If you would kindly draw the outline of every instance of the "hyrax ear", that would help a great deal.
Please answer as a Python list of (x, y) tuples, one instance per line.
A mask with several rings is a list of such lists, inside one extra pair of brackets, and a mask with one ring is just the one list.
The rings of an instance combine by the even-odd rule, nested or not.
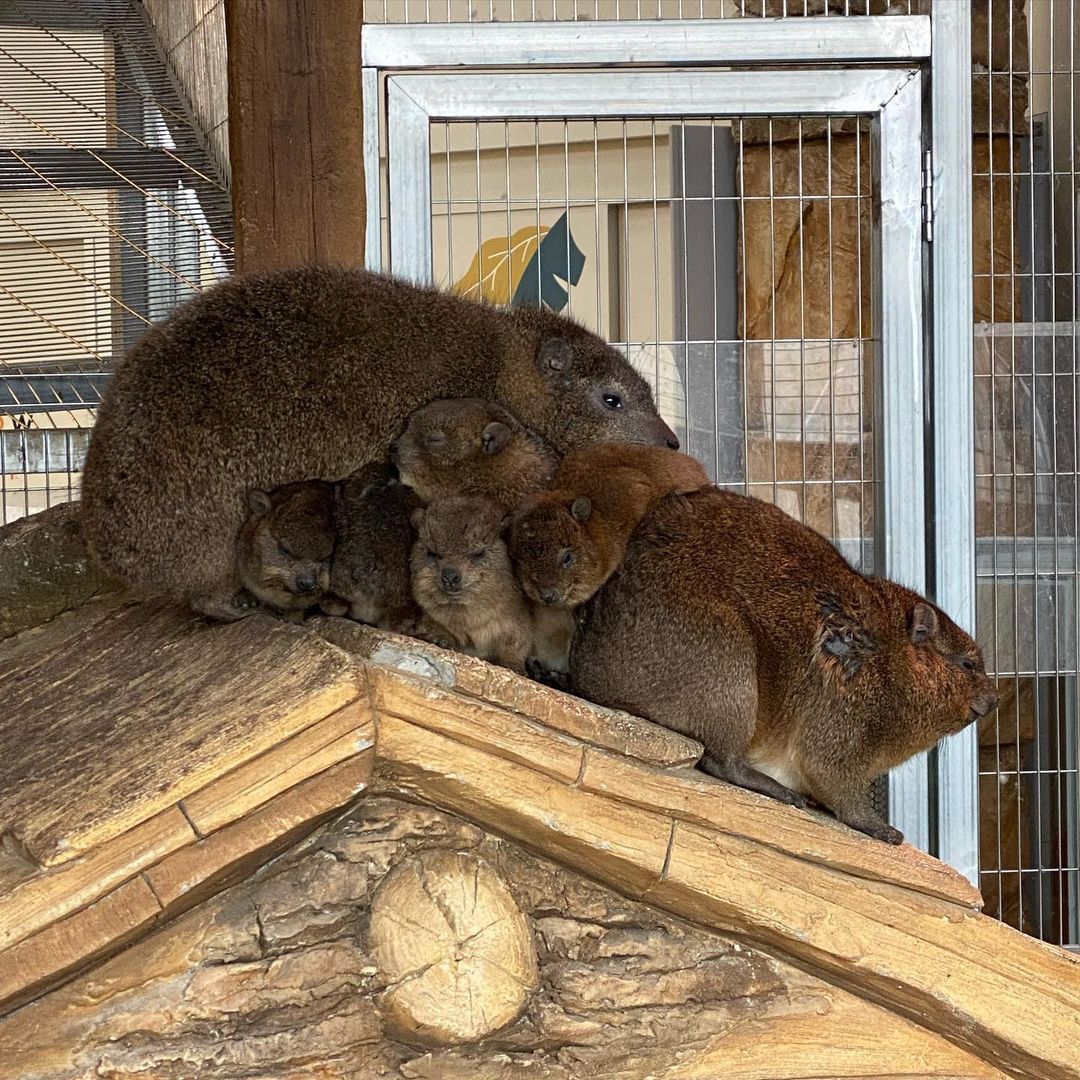
[(481, 443), (484, 454), (495, 455), (502, 451), (509, 441), (512, 433), (508, 425), (495, 421), (486, 426), (481, 436)]
[(247, 499), (248, 505), (251, 511), (258, 516), (265, 516), (271, 510), (271, 500), (268, 493), (260, 489), (252, 489), (248, 492)]
[(418, 507), (411, 513), (410, 520), (413, 529), (418, 530), (421, 526), (424, 520), (426, 511), (424, 507)]
[(925, 642), (934, 636), (938, 630), (938, 619), (937, 614), (933, 607), (926, 603), (920, 602), (915, 605), (911, 613), (909, 631), (912, 642), (918, 644)]
[(584, 523), (590, 518), (592, 511), (592, 504), (588, 497), (584, 496), (579, 496), (573, 500), (570, 506), (570, 511), (571, 515), (576, 521)]
[(559, 337), (550, 337), (541, 342), (537, 355), (537, 364), (542, 370), (546, 369), (560, 371), (569, 366), (573, 357), (573, 348), (565, 338)]

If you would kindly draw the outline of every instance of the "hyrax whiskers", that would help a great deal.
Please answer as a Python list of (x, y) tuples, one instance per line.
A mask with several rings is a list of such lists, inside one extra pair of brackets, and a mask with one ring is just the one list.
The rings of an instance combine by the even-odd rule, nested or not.
[(517, 583), (502, 535), (509, 520), (504, 508), (490, 500), (456, 497), (440, 500), (414, 512), (412, 521), (418, 533), (411, 559), (413, 595), (424, 613), (447, 630), (460, 650), (523, 673), (533, 642), (533, 622), (530, 608)]
[(334, 517), (335, 486), (321, 481), (301, 481), (280, 486), (270, 491), (252, 488), (247, 497), (248, 515), (236, 538), (236, 560), (241, 583), (257, 601), (298, 621), (306, 610), (318, 604), (329, 584), (329, 570), (335, 542)]
[(490, 499), (512, 511), (525, 496), (547, 484), (558, 463), (558, 456), (546, 442), (528, 430), (502, 405), (478, 398), (434, 400), (412, 413), (402, 434), (391, 445), (391, 459), (397, 466), (402, 482), (413, 488), (425, 503), (452, 496), (472, 496)]

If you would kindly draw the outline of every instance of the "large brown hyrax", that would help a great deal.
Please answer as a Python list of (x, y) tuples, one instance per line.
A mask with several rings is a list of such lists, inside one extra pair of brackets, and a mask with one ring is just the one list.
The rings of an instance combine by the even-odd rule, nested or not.
[(509, 521), (504, 507), (490, 500), (452, 496), (414, 512), (412, 521), (418, 533), (411, 559), (413, 595), (427, 616), (447, 630), (460, 650), (497, 663), (523, 674), (533, 646), (533, 623), (531, 609), (516, 580), (502, 535)]
[(332, 484), (319, 481), (303, 481), (280, 486), (270, 491), (252, 488), (247, 497), (248, 515), (236, 538), (236, 560), (240, 580), (244, 588), (260, 603), (300, 621), (305, 611), (317, 605), (329, 586), (331, 561), (335, 543), (334, 514), (335, 490)]
[(566, 455), (548, 489), (528, 498), (511, 529), (511, 552), (517, 574), (528, 597), (538, 604), (571, 607), (582, 604), (602, 586), (621, 560), (630, 536), (658, 499), (669, 493), (693, 491), (711, 482), (701, 462), (671, 449), (600, 443)]
[(889, 843), (901, 843), (902, 835), (873, 812), (867, 788), (879, 775), (996, 708), (998, 697), (976, 642), (940, 610), (910, 589), (856, 572), (826, 539), (765, 502), (717, 489), (663, 499), (633, 536), (620, 568), (583, 609), (569, 664), (574, 690), (599, 703), (626, 709), (700, 740), (706, 748), (700, 766), (714, 776), (800, 806), (808, 794), (850, 826)]
[(648, 386), (622, 355), (587, 330), (552, 311), (530, 308), (503, 309), (363, 271), (321, 267), (306, 267), (230, 279), (209, 289), (148, 330), (117, 368), (100, 408), (87, 455), (82, 490), (82, 527), (90, 552), (103, 567), (129, 586), (172, 593), (205, 614), (228, 620), (248, 613), (233, 603), (241, 587), (234, 556), (234, 539), (243, 521), (243, 496), (252, 487), (264, 490), (312, 476), (339, 481), (370, 461), (382, 460), (413, 409), (435, 398), (472, 396), (499, 402), (560, 452), (601, 439), (676, 446), (676, 437), (658, 415)]
[(402, 482), (413, 488), (425, 503), (452, 496), (475, 496), (494, 500), (512, 511), (526, 495), (546, 485), (557, 467), (559, 457), (545, 441), (523, 427), (507, 409), (497, 403), (474, 398), (435, 400), (413, 412), (401, 435), (391, 445), (390, 454), (399, 471)]

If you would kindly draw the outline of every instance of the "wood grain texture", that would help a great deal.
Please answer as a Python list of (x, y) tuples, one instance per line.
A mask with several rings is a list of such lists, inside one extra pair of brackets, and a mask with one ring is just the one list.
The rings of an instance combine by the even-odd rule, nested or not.
[[(158, 1080), (374, 1080), (391, 1076), (418, 1080), (715, 1080), (718, 1076), (738, 1080), (1001, 1080), (1002, 1074), (921, 1027), (731, 939), (633, 901), (472, 824), (429, 806), (370, 796), (237, 887), (210, 900), (86, 975), (0, 1021), (0, 1076), (7, 1080), (87, 1080), (98, 1077), (151, 1077)], [(452, 867), (460, 860), (506, 882), (515, 909), (528, 923), (539, 975), (521, 1017), (487, 1040), (433, 1048), (390, 1028), (382, 1005), (396, 981), (381, 961), (369, 930), (381, 891), (398, 867), (434, 862)], [(469, 900), (468, 888), (456, 897), (424, 889), (441, 913)]]
[(979, 891), (954, 869), (908, 845), (895, 849), (845, 827), (829, 815), (785, 807), (774, 800), (745, 789), (715, 781), (696, 770), (660, 771), (627, 759), (590, 748), (585, 753), (585, 767), (581, 777), (581, 787), (635, 805), (671, 814), (675, 818), (752, 840), (807, 861), (873, 881), (884, 882), (971, 908), (983, 906)]
[(278, 796), (240, 820), (197, 842), (174, 853), (147, 870), (144, 875), (166, 914), (174, 916), (241, 878), (351, 802), (367, 788), (372, 772), (373, 752), (369, 747)]
[(505, 883), (488, 863), (469, 852), (428, 851), (400, 862), (386, 877), (372, 897), (368, 945), (374, 959), (390, 983), (380, 998), (380, 1009), (390, 1029), (409, 1042), (439, 1046), (458, 1045), (483, 1039), (517, 1019), (540, 981), (532, 930)]
[(658, 881), (667, 853), (672, 824), (667, 818), (583, 792), (536, 771), (388, 715), (379, 714), (377, 750), (379, 768), (374, 787), (424, 799), (524, 843), (546, 855), (599, 878), (630, 895), (637, 895)]
[(0, 833), (11, 832), (42, 865), (61, 864), (134, 827), (223, 774), (348, 704), (359, 694), (348, 656), (303, 630), (261, 615), (217, 627), (165, 601), (96, 604), (50, 624), (40, 634), (20, 635), (0, 647), (0, 675), (5, 707), (0, 718)]
[(37, 996), (69, 974), (97, 959), (117, 951), (126, 943), (143, 934), (160, 916), (161, 908), (149, 886), (143, 878), (133, 878), (100, 900), (0, 953), (0, 1013), (6, 1012)]
[(362, 101), (359, 58), (363, 0), (225, 0), (228, 71), (229, 139), (238, 272), (262, 271), (316, 263), (364, 266), (365, 199)]
[[(892, 881), (876, 880), (819, 862), (827, 827), (805, 814), (775, 804), (757, 811), (765, 818), (776, 817), (776, 831), (790, 830), (789, 853), (759, 824), (741, 822), (758, 840), (718, 831), (711, 822), (732, 817), (713, 805), (708, 827), (661, 815), (657, 809), (685, 810), (689, 802), (665, 796), (662, 777), (653, 801), (642, 784), (633, 800), (608, 798), (554, 782), (534, 769), (500, 759), (497, 745), (488, 753), (388, 716), (380, 716), (379, 749), (383, 780), (394, 790), (429, 800), (659, 906), (700, 923), (734, 933), (796, 961), (814, 973), (920, 1023), (1005, 1072), (1032, 1080), (1080, 1078), (1080, 961), (1057, 949), (1042, 945), (954, 901), (907, 888), (901, 873), (911, 859), (898, 858)], [(733, 798), (737, 820), (746, 812), (744, 792), (716, 786), (714, 799)], [(882, 871), (879, 855), (872, 853), (867, 868)], [(849, 861), (856, 851), (840, 843), (840, 855)], [(793, 839), (802, 825), (809, 835), (802, 844)], [(670, 850), (661, 840), (671, 827)]]
[(1080, 1076), (1080, 959), (1029, 938), (985, 916), (953, 907), (950, 912), (928, 897), (918, 904), (909, 892), (873, 885), (798, 862), (779, 851), (682, 823), (676, 829), (663, 881), (648, 891), (646, 900), (701, 923), (736, 933), (795, 960), (809, 970), (920, 1023), (1013, 1076), (1039, 1080), (1074, 1080)]
[(55, 506), (0, 527), (0, 639), (43, 623), (99, 594), (114, 592), (120, 589), (88, 557), (81, 537), (78, 501)]
[(182, 801), (184, 813), (201, 835), (206, 835), (234, 822), (289, 789), (372, 747), (374, 743), (374, 720), (366, 697), (350, 704), (205, 786)]
[(344, 619), (321, 616), (310, 620), (307, 625), (341, 648), (376, 665), (423, 678), (442, 687), (526, 717), (582, 741), (660, 766), (695, 764), (703, 751), (700, 743), (645, 720), (620, 711), (603, 708), (579, 698), (555, 690), (499, 666), (400, 635), (382, 631)]
[(41, 870), (14, 888), (0, 895), (0, 949), (7, 948), (97, 900), (160, 859), (196, 839), (196, 834), (182, 812), (177, 807), (171, 807), (76, 859), (54, 868)]
[(584, 748), (580, 742), (499, 707), (436, 688), (429, 681), (406, 676), (390, 669), (371, 666), (369, 678), (373, 705), (378, 713), (397, 717), (496, 754), (504, 760), (525, 765), (563, 781), (574, 782), (581, 772)]

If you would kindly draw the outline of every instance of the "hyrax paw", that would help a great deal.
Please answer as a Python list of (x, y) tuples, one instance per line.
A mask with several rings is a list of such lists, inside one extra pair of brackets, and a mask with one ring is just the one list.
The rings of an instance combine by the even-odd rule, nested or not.
[(901, 845), (904, 841), (904, 836), (901, 831), (885, 823), (869, 825), (861, 825), (857, 827), (874, 839), (893, 845)]
[(571, 686), (569, 673), (556, 670), (548, 667), (535, 657), (528, 657), (525, 662), (525, 673), (533, 680), (551, 687), (568, 692)]
[(242, 589), (232, 597), (231, 605), (234, 609), (240, 612), (248, 612), (252, 611), (259, 606), (258, 601), (254, 595), (246, 589)]

